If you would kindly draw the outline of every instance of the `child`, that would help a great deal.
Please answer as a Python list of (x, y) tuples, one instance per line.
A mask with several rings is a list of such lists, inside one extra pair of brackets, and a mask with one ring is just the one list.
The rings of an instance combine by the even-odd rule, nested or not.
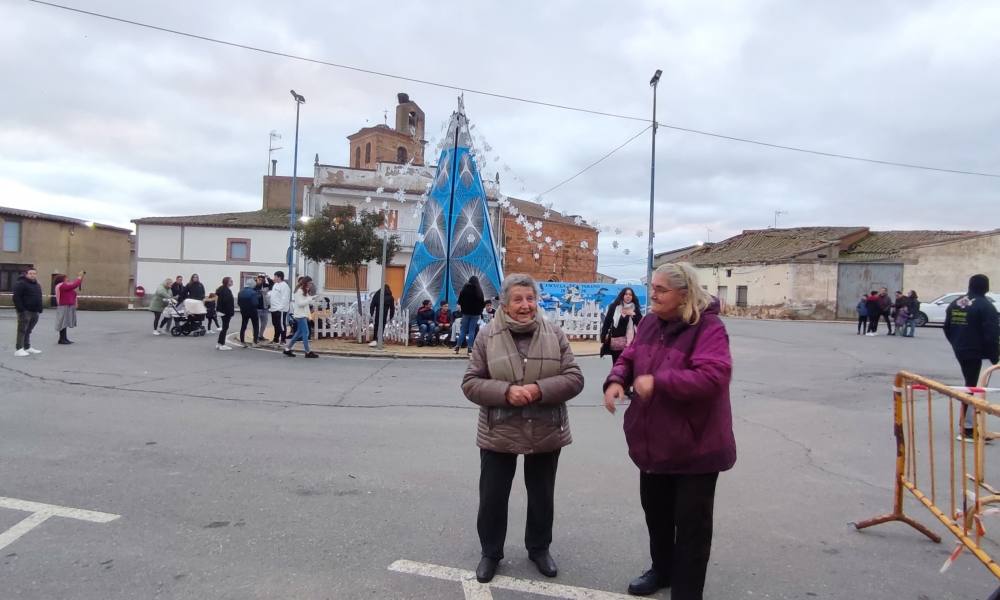
[(214, 293), (210, 293), (205, 300), (207, 332), (211, 332), (213, 323), (214, 323), (216, 328), (220, 327), (217, 317), (217, 295)]
[(901, 332), (901, 336), (904, 329), (907, 321), (909, 317), (909, 310), (907, 306), (902, 306), (896, 310), (895, 323), (897, 331)]
[(867, 303), (868, 299), (868, 295), (862, 295), (856, 307), (858, 317), (857, 334), (862, 336), (866, 333), (868, 322), (868, 307)]
[(495, 314), (495, 310), (493, 306), (492, 300), (486, 300), (484, 310), (481, 317), (483, 325), (487, 324), (494, 318)]

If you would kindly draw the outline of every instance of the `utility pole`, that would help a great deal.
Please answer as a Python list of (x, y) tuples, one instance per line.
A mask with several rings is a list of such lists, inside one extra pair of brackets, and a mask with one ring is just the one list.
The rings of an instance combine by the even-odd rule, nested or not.
[(653, 90), (652, 140), (651, 161), (650, 189), (649, 212), (648, 239), (647, 266), (647, 290), (651, 289), (652, 284), (651, 280), (653, 267), (654, 223), (654, 206), (655, 172), (656, 134), (658, 127), (656, 117), (656, 110), (657, 88), (659, 80), (663, 72), (658, 68), (649, 83)]

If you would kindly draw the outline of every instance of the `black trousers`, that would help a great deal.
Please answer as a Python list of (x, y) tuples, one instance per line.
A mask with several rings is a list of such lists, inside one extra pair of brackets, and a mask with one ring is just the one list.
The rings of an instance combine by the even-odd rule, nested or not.
[(866, 332), (868, 323), (868, 316), (858, 316), (858, 323), (857, 327), (858, 331), (858, 334), (862, 334)]
[(245, 334), (248, 323), (252, 326), (253, 342), (255, 343), (259, 341), (259, 320), (256, 310), (253, 311), (241, 312), (242, 321), (239, 336), (240, 342), (245, 344)]
[(671, 600), (701, 600), (712, 543), (714, 498), (718, 473), (682, 475), (640, 473), (640, 497), (649, 533), (652, 567), (662, 579), (671, 582)]
[(880, 314), (871, 315), (871, 313), (868, 317), (868, 332), (873, 333), (877, 331), (878, 323), (880, 318)]
[(888, 332), (891, 334), (893, 330), (893, 323), (889, 312), (884, 312), (880, 315), (885, 319)]
[(162, 311), (152, 311), (153, 313), (154, 318), (153, 322), (154, 326), (154, 331), (158, 330), (160, 325), (160, 318), (162, 314)]
[[(480, 498), (477, 525), (483, 556), (502, 560), (507, 528), (508, 504), (512, 483), (516, 470), (518, 455), (481, 449), (481, 469), (479, 485)], [(527, 494), (527, 516), (524, 542), (530, 555), (547, 550), (552, 540), (552, 528), (554, 516), (554, 488), (560, 450), (551, 452), (524, 455), (524, 477)]]
[(224, 345), (226, 341), (226, 337), (232, 316), (233, 315), (221, 315), (222, 322), (218, 338), (218, 345)]
[(31, 348), (30, 338), (31, 334), (39, 319), (40, 313), (31, 311), (22, 311), (17, 313), (16, 350), (28, 349)]
[(276, 343), (280, 342), (285, 344), (287, 340), (286, 333), (286, 312), (275, 311), (270, 313), (273, 330), (272, 342)]

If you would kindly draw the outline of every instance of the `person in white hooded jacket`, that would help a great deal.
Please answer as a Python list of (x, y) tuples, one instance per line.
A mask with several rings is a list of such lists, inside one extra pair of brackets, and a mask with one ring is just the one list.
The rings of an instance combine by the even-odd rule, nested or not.
[(310, 304), (314, 298), (310, 293), (312, 282), (312, 278), (307, 276), (302, 278), (297, 286), (292, 299), (292, 315), (296, 324), (295, 333), (288, 341), (283, 354), (290, 357), (296, 356), (292, 350), (296, 341), (301, 340), (306, 351), (305, 358), (318, 358), (318, 355), (310, 350), (309, 339), (309, 328)]
[(273, 330), (272, 343), (276, 344), (278, 343), (285, 344), (287, 340), (286, 327), (287, 329), (287, 319), (292, 296), (291, 288), (284, 279), (284, 274), (281, 270), (274, 273), (274, 284), (269, 293), (270, 311)]

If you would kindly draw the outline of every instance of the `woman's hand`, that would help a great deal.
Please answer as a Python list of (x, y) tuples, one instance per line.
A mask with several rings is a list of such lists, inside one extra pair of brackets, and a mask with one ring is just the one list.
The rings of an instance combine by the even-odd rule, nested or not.
[(509, 404), (516, 407), (520, 407), (529, 404), (532, 400), (531, 392), (525, 386), (511, 385), (508, 389), (506, 395), (506, 399)]
[(616, 403), (622, 400), (625, 395), (625, 391), (622, 385), (617, 383), (612, 383), (606, 388), (604, 395), (604, 406), (609, 413), (614, 414), (616, 411)]
[(652, 397), (654, 390), (654, 376), (650, 374), (646, 374), (636, 378), (633, 384), (633, 388), (637, 394), (642, 400), (649, 401)]

